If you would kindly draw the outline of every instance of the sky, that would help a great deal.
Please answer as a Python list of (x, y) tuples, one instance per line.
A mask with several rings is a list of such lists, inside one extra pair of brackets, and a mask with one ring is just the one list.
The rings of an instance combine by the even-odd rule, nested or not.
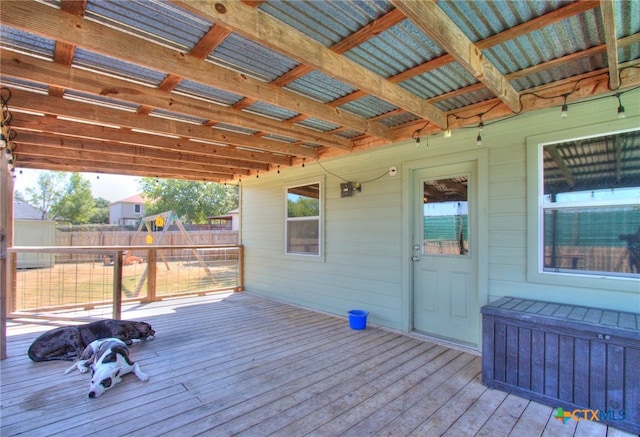
[[(117, 175), (89, 173), (81, 173), (83, 177), (91, 183), (93, 198), (103, 198), (111, 202), (115, 202), (140, 193), (139, 181), (140, 177)], [(16, 177), (14, 183), (14, 189), (21, 192), (26, 198), (26, 189), (30, 187), (36, 188), (38, 175), (41, 171), (30, 169), (16, 169)]]

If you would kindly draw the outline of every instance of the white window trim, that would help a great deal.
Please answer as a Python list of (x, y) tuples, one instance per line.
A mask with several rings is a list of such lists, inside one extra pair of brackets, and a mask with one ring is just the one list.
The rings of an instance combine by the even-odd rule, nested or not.
[[(315, 260), (324, 260), (324, 234), (325, 230), (324, 221), (324, 186), (323, 181), (316, 179), (292, 183), (285, 186), (283, 190), (284, 204), (284, 212), (283, 216), (284, 220), (284, 237), (283, 246), (284, 256), (297, 258), (302, 257)], [(287, 251), (287, 241), (288, 236), (287, 231), (287, 225), (289, 221), (288, 212), (288, 190), (291, 188), (315, 184), (319, 184), (319, 214), (318, 218), (319, 224), (319, 245), (318, 254), (295, 253)], [(303, 218), (293, 218), (293, 220), (303, 219), (307, 219), (307, 217)]]
[(543, 184), (542, 149), (544, 145), (623, 132), (633, 130), (637, 130), (640, 125), (640, 117), (631, 117), (623, 120), (573, 128), (529, 137), (526, 139), (527, 179), (527, 282), (560, 286), (592, 288), (638, 293), (639, 289), (639, 281), (635, 278), (561, 272), (544, 272), (542, 268), (542, 226)]

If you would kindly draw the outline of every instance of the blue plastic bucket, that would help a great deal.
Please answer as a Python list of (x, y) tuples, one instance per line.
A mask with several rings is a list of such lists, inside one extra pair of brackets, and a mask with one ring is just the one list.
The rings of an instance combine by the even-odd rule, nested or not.
[(350, 327), (355, 330), (362, 330), (366, 328), (366, 324), (368, 312), (363, 310), (348, 310), (349, 321)]

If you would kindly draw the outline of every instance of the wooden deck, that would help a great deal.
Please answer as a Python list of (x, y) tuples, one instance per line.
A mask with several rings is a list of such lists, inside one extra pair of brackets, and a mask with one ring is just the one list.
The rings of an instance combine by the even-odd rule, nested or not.
[(416, 338), (369, 326), (363, 331), (350, 330), (347, 320), (311, 311), (244, 293), (238, 293), (158, 302), (125, 309), (122, 318), (149, 321), (157, 332), (155, 340), (132, 345), (131, 355), (151, 378), (145, 383), (130, 375), (98, 399), (87, 398), (89, 376), (76, 372), (65, 375), (69, 362), (32, 363), (25, 352), (36, 335), (56, 325), (9, 321), (7, 359), (1, 362), (1, 436), (97, 435), (112, 436), (206, 435), (349, 436), (509, 436), (631, 436), (614, 428), (587, 421), (570, 421), (564, 424), (553, 418), (552, 408), (481, 385), (481, 357)]

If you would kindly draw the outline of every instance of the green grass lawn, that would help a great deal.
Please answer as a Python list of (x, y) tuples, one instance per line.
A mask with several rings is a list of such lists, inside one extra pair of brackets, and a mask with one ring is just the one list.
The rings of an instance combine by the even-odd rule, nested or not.
[[(16, 279), (15, 309), (19, 311), (31, 311), (42, 308), (89, 304), (112, 301), (113, 287), (113, 266), (108, 266), (101, 262), (84, 262), (81, 263), (57, 264), (50, 268), (18, 270)], [(209, 261), (207, 266), (212, 275), (211, 279), (200, 263), (176, 261), (170, 262), (158, 262), (157, 267), (156, 292), (157, 296), (232, 288), (237, 286), (237, 261)], [(144, 298), (147, 294), (147, 284), (144, 278), (147, 263), (123, 266), (122, 290), (123, 298)]]

